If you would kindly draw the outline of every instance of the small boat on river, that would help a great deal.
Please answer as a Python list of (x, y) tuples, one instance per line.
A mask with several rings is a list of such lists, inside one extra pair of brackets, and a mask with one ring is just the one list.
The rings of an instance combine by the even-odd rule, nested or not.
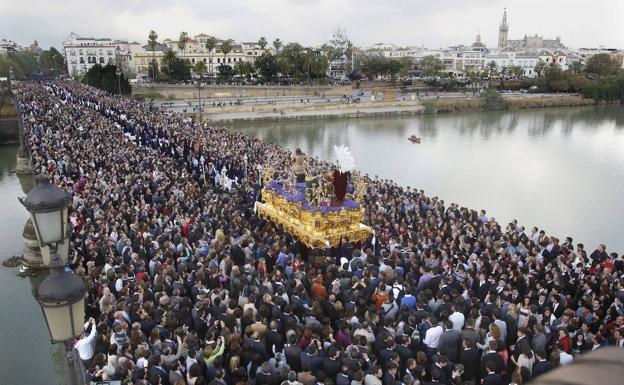
[(412, 134), (408, 139), (409, 140), (413, 143), (419, 143), (421, 142), (421, 138), (418, 137)]

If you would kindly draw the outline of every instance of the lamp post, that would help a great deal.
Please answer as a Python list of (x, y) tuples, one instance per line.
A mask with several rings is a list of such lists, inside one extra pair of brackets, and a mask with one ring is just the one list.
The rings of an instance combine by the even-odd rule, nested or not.
[(121, 83), (120, 81), (122, 73), (122, 72), (118, 65), (116, 69), (116, 73), (118, 80), (118, 93), (121, 97)]
[(197, 81), (198, 97), (198, 103), (199, 119), (200, 124), (202, 121), (202, 109), (201, 90), (201, 79), (202, 81), (201, 75), (200, 77)]
[(37, 239), (42, 247), (49, 246), (50, 260), (49, 265), (50, 273), (41, 283), (34, 293), (35, 298), (39, 304), (45, 319), (52, 343), (63, 343), (65, 348), (65, 357), (68, 365), (69, 385), (79, 385), (84, 383), (84, 379), (81, 373), (74, 348), (72, 344), (74, 338), (78, 337), (83, 332), (84, 310), (84, 300), (86, 289), (83, 279), (77, 275), (64, 270), (64, 265), (59, 256), (58, 251), (59, 244), (66, 242), (68, 247), (68, 196), (64, 191), (50, 183), (47, 177), (37, 177), (37, 184), (26, 197), (19, 199), (31, 216)]

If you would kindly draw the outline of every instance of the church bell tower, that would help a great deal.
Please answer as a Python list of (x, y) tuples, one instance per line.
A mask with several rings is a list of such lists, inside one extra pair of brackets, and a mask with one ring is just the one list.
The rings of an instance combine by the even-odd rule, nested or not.
[(504, 49), (507, 45), (508, 31), (507, 14), (506, 9), (505, 7), (503, 16), (502, 21), (499, 27), (498, 44), (498, 49)]

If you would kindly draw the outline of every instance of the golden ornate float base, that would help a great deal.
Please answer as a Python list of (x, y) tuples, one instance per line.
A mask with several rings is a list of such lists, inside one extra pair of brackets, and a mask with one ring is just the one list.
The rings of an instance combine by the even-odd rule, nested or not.
[(363, 210), (358, 209), (348, 210), (341, 210), (337, 212), (328, 213), (312, 212), (295, 207), (287, 208), (288, 204), (273, 205), (275, 196), (271, 196), (266, 203), (256, 202), (256, 211), (258, 216), (283, 226), (285, 230), (298, 238), (309, 247), (318, 248), (334, 247), (339, 245), (341, 241), (362, 242), (368, 239), (372, 233), (371, 228), (359, 222), (363, 215)]

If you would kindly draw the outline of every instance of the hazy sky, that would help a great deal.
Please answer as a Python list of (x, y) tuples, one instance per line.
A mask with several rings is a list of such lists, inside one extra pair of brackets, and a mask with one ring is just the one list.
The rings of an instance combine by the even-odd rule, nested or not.
[(624, 29), (621, 25), (621, 18), (624, 13), (624, 0), (504, 0), (222, 0), (20, 0), (0, 0), (0, 36), (25, 44), (37, 39), (42, 47), (62, 46), (62, 42), (72, 31), (84, 36), (108, 37), (145, 42), (149, 29), (155, 29), (161, 38), (174, 38), (183, 30), (193, 35), (203, 32), (223, 38), (256, 42), (259, 36), (265, 36), (271, 41), (278, 36), (283, 41), (297, 41), (310, 44), (328, 40), (336, 27), (346, 28), (348, 36), (356, 45), (387, 42), (403, 45), (422, 45), (433, 48), (463, 43), (472, 43), (477, 32), (481, 31), (482, 39), (489, 47), (496, 46), (498, 26), (505, 6), (509, 10), (509, 38), (520, 38), (525, 34), (539, 34), (553, 38), (559, 34), (564, 44), (573, 47), (597, 46), (601, 45), (624, 48)]

